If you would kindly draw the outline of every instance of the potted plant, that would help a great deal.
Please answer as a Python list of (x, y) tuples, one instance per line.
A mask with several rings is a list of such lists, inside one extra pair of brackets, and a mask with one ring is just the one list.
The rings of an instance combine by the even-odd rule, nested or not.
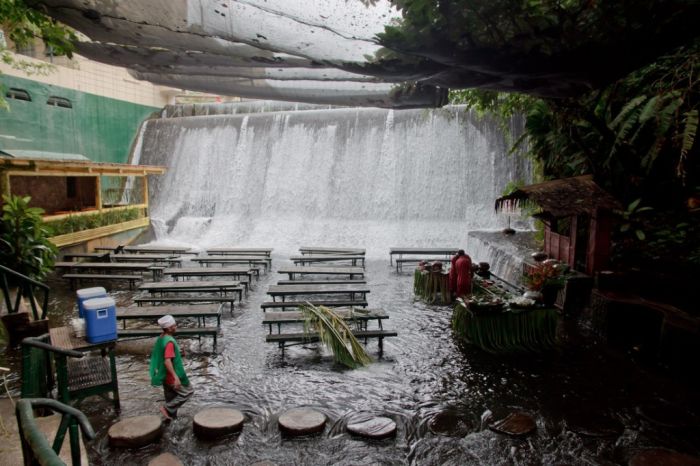
[(546, 261), (538, 263), (528, 271), (524, 277), (524, 281), (530, 290), (540, 292), (542, 296), (542, 301), (546, 306), (550, 307), (554, 305), (558, 292), (563, 288), (566, 281), (566, 267), (555, 260), (546, 260)]

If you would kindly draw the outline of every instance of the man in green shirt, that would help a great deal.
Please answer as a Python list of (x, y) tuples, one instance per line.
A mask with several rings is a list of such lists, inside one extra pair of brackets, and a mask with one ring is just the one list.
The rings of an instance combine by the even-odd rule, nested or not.
[(173, 336), (176, 331), (177, 325), (175, 320), (170, 314), (159, 318), (158, 323), (162, 329), (162, 333), (157, 339), (152, 352), (150, 362), (151, 385), (156, 386), (163, 386), (166, 404), (159, 408), (166, 420), (171, 420), (177, 416), (177, 411), (192, 395), (194, 390), (185, 372), (179, 347)]

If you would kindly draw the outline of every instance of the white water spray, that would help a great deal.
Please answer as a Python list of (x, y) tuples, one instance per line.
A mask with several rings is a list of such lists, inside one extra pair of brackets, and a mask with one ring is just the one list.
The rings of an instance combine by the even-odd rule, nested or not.
[(434, 110), (328, 109), (171, 118), (148, 121), (139, 146), (141, 163), (168, 166), (167, 174), (151, 180), (151, 217), (158, 242), (203, 248), (219, 246), (274, 247), (277, 253), (294, 253), (299, 246), (367, 247), (368, 257), (387, 257), (390, 246), (466, 247), (468, 231), (504, 228), (507, 219), (493, 212), (494, 202), (509, 181), (516, 179), (530, 180), (530, 164), (507, 154), (508, 144), (495, 123), (480, 121), (462, 106)]

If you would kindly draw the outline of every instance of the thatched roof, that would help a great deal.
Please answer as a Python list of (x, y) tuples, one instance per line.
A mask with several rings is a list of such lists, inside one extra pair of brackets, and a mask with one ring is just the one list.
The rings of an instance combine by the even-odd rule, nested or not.
[(496, 211), (511, 210), (529, 205), (535, 205), (541, 209), (539, 216), (549, 216), (558, 218), (585, 213), (590, 214), (594, 213), (599, 209), (610, 210), (622, 208), (619, 202), (595, 183), (591, 175), (585, 175), (576, 177), (553, 180), (520, 188), (510, 194), (497, 199), (495, 205)]

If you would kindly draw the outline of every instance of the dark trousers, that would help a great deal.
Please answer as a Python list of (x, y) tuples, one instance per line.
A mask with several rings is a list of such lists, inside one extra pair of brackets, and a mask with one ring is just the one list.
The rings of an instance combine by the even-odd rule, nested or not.
[(177, 410), (192, 396), (194, 392), (192, 384), (186, 386), (182, 384), (177, 390), (174, 386), (163, 383), (163, 386), (166, 404), (165, 403), (165, 408), (171, 417), (177, 417)]

